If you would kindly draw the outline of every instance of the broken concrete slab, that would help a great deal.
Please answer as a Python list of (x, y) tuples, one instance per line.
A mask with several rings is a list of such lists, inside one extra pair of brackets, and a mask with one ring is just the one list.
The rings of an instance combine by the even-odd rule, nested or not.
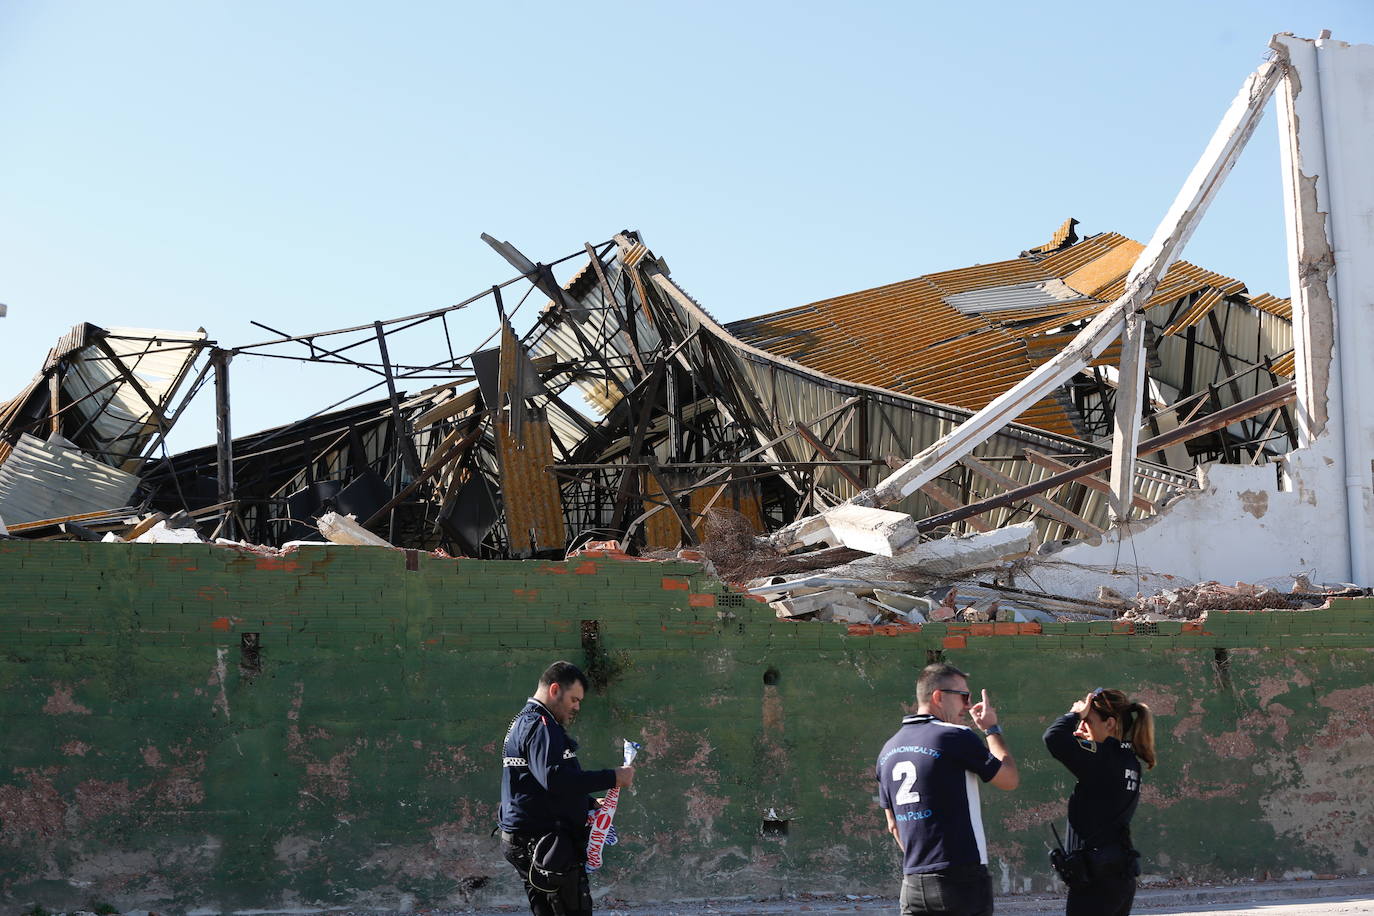
[(938, 605), (938, 601), (928, 597), (917, 596), (898, 591), (874, 588), (874, 598), (884, 605), (905, 614), (916, 613), (924, 615)]
[(819, 573), (801, 576), (790, 580), (780, 577), (771, 577), (775, 580), (748, 588), (747, 593), (754, 595), (788, 594), (794, 597), (827, 589), (845, 589), (849, 591), (870, 590), (881, 587), (894, 588), (901, 588), (910, 584), (899, 580), (877, 580)]
[(830, 533), (828, 540), (834, 544), (860, 550), (880, 556), (891, 557), (918, 541), (920, 537), (916, 522), (909, 514), (854, 505), (845, 505), (823, 513), (822, 517)]
[(903, 610), (883, 602), (875, 598), (863, 597), (861, 600), (875, 608), (886, 618), (914, 624), (918, 624), (926, 622), (925, 614), (920, 610)]
[(320, 532), (333, 543), (357, 546), (365, 546), (394, 547), (389, 542), (362, 527), (354, 516), (328, 512), (318, 519), (317, 526)]
[(203, 543), (203, 540), (193, 527), (189, 528), (182, 527), (178, 528), (169, 527), (167, 520), (160, 520), (137, 537), (129, 540), (139, 543), (179, 544), (196, 543)]
[(842, 588), (833, 588), (770, 602), (778, 616), (782, 618), (792, 618), (812, 614), (820, 614), (829, 609), (842, 608), (841, 616), (852, 611), (867, 615), (860, 622), (867, 622), (874, 614), (861, 605), (861, 600), (850, 591)]
[[(878, 610), (861, 599), (855, 599), (851, 597), (850, 601), (838, 601), (832, 604), (818, 612), (817, 619), (828, 622), (851, 624), (863, 624), (872, 622), (879, 614)], [(858, 603), (849, 603), (856, 600)]]
[(1035, 547), (1036, 534), (1034, 522), (1026, 522), (986, 532), (967, 535), (954, 535), (920, 543), (891, 558), (876, 556), (845, 565), (831, 571), (837, 575), (860, 576), (874, 580), (895, 579), (898, 572), (917, 572), (931, 576), (952, 577), (962, 573), (1000, 563), (1009, 558), (1025, 555)]

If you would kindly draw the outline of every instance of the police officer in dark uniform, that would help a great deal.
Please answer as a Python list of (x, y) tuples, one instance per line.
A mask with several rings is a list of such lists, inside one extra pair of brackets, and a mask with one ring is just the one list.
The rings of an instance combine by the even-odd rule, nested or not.
[[(633, 784), (633, 767), (583, 771), (576, 756), (577, 744), (564, 730), (579, 710), (589, 684), (584, 674), (573, 664), (561, 660), (548, 667), (540, 677), (538, 689), (512, 721), (504, 742), (500, 826), (503, 855), (522, 877), (533, 916), (592, 916), (592, 904), (585, 866), (588, 814), (596, 805), (590, 794)], [(562, 875), (550, 875), (533, 868), (537, 853), (557, 836), (565, 849), (576, 850), (575, 859)]]
[(1154, 720), (1147, 705), (1131, 701), (1121, 690), (1096, 688), (1049, 727), (1043, 736), (1047, 749), (1078, 779), (1068, 804), (1067, 852), (1081, 859), (1083, 878), (1069, 885), (1066, 916), (1128, 916), (1133, 902), (1139, 868), (1129, 826), (1138, 804), (1141, 782), (1141, 760), (1150, 768), (1155, 767)]

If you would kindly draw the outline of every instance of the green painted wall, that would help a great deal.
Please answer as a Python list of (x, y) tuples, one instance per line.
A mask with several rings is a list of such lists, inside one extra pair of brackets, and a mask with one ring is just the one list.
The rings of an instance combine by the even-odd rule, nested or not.
[[(1018, 792), (983, 791), (995, 878), (1004, 892), (1048, 887), (1043, 841), (1071, 786), (1038, 741), (1045, 724), (1090, 687), (1115, 684), (1137, 694), (1159, 713), (1161, 765), (1149, 774), (1136, 832), (1150, 874), (1201, 881), (1278, 877), (1288, 872), (1349, 873), (1374, 866), (1374, 778), (1373, 603), (1347, 601), (1322, 611), (1213, 614), (1202, 628), (1162, 623), (1138, 634), (1111, 624), (941, 626), (889, 635), (825, 624), (776, 622), (767, 606), (733, 594), (694, 565), (580, 557), (564, 563), (453, 561), (405, 551), (311, 547), (277, 560), (217, 547), (0, 542), (0, 907), (17, 912), (35, 901), (51, 909), (102, 902), (167, 911), (304, 904), (415, 907), (515, 901), (517, 888), (490, 835), (498, 796), (499, 740), (545, 664), (562, 656), (586, 664), (590, 645), (607, 686), (591, 695), (576, 726), (585, 766), (612, 765), (619, 735), (645, 742), (636, 793), (626, 796), (616, 821), (624, 838), (593, 883), (630, 900), (805, 891), (894, 892), (897, 856), (873, 803), (872, 758), (912, 703), (912, 678), (940, 650), (996, 698), (1024, 776)], [(761, 829), (768, 808), (788, 820), (786, 834)], [(243, 649), (243, 633), (261, 634), (257, 664)]]

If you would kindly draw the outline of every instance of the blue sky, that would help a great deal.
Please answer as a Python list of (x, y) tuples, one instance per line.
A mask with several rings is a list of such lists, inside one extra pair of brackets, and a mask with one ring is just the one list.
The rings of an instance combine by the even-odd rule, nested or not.
[[(1374, 43), (1374, 2), (1363, 0), (1117, 4), (786, 3), (482, 4), (4, 0), (0, 5), (0, 300), (10, 307), (0, 326), (0, 400), (12, 396), (38, 370), (49, 347), (72, 323), (205, 329), (225, 347), (264, 340), (253, 319), (299, 334), (453, 304), (514, 273), (478, 237), (484, 230), (547, 262), (632, 227), (670, 264), (675, 278), (721, 320), (733, 320), (925, 273), (1016, 256), (1073, 215), (1086, 233), (1115, 230), (1146, 242), (1245, 76), (1261, 61), (1273, 31)], [(1184, 257), (1264, 291), (1288, 293), (1273, 115), (1263, 124)], [(369, 382), (352, 372), (242, 357), (234, 363), (235, 432), (242, 433), (308, 415)], [(457, 350), (475, 348), (495, 324), (490, 307), (478, 306), (451, 321)], [(213, 439), (209, 390), (171, 438), (176, 449)], [(443, 346), (431, 336), (403, 343), (398, 359), (440, 359)]]

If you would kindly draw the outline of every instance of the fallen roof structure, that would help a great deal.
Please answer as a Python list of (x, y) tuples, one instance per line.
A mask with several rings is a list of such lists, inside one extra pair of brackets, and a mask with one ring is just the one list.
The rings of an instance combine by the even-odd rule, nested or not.
[[(1357, 359), (1321, 349), (1367, 336), (1359, 291), (1372, 281), (1357, 257), (1335, 267), (1328, 212), (1357, 252), (1374, 250), (1358, 219), (1374, 198), (1358, 165), (1371, 131), (1357, 112), (1342, 109), (1343, 81), (1357, 79), (1368, 52), (1339, 43), (1276, 37), (1273, 56), (1248, 80), (1148, 246), (1111, 232), (1082, 237), (1073, 218), (1020, 255), (721, 325), (688, 294), (636, 232), (626, 231), (549, 263), (532, 262), (513, 245), (483, 236), (518, 274), (453, 306), (347, 328), (274, 336), (258, 343), (219, 349), (199, 335), (78, 328), (56, 348), (34, 384), (0, 412), (0, 515), (29, 523), (25, 535), (62, 536), (60, 512), (92, 514), (90, 500), (30, 509), (4, 482), (34, 480), (35, 432), (62, 433), (87, 456), (138, 476), (137, 485), (110, 514), (182, 510), (213, 522), (215, 534), (276, 546), (313, 533), (319, 516), (336, 510), (393, 545), (485, 557), (561, 556), (585, 541), (611, 539), (637, 553), (699, 544), (711, 509), (733, 509), (761, 536), (752, 559), (771, 556), (779, 569), (826, 568), (869, 555), (900, 557), (934, 535), (976, 536), (1027, 523), (1058, 567), (1112, 568), (1128, 540), (1140, 565), (1198, 580), (1220, 576), (1253, 580), (1289, 573), (1364, 583), (1368, 480), (1344, 473), (1374, 453), (1356, 395), (1363, 380)], [(1276, 88), (1281, 87), (1295, 302), (1249, 291), (1243, 283), (1178, 259), (1187, 240)], [(230, 362), (239, 353), (355, 367), (387, 396), (237, 439), (231, 434)], [(189, 394), (214, 374), (219, 432), (217, 445), (149, 461), (174, 417), (170, 401), (201, 351), (210, 354)], [(480, 304), (494, 309), (496, 332), (474, 351), (454, 344), (446, 316)], [(1219, 563), (1210, 524), (1222, 518), (1264, 529), (1275, 506), (1282, 520), (1266, 533), (1236, 538)], [(435, 360), (399, 363), (391, 357), (398, 336), (419, 331), (443, 347)], [(531, 297), (548, 302), (521, 336), (511, 319)], [(1064, 594), (1085, 596), (1104, 582), (1097, 572), (1063, 581)], [(1336, 334), (1337, 289), (1349, 289), (1350, 328)], [(1349, 524), (1334, 525), (1329, 505), (1349, 492)], [(129, 360), (158, 360), (155, 384)], [(1329, 171), (1347, 183), (1332, 210)], [(1302, 82), (1297, 75), (1321, 65), (1331, 76)], [(72, 490), (89, 485), (71, 463)], [(1319, 133), (1339, 119), (1340, 138)], [(1134, 572), (1131, 593), (1150, 590)]]
[(176, 398), (201, 353), (211, 345), (202, 329), (192, 332), (129, 328), (103, 328), (81, 323), (60, 338), (29, 385), (14, 398), (0, 406), (0, 514), (14, 532), (66, 534), (57, 526), (74, 521), (122, 526), (124, 517), (135, 511), (133, 497), (141, 475), (159, 449), (166, 455), (166, 434), (205, 378), (204, 371), (178, 403)]
[[(694, 545), (708, 537), (711, 510), (733, 509), (750, 537), (777, 531), (810, 513), (825, 512), (828, 522), (800, 542), (809, 547), (840, 530), (839, 548), (787, 558), (774, 551), (740, 547), (718, 565), (732, 578), (823, 568), (873, 554), (902, 557), (884, 574), (906, 580), (905, 595), (1002, 560), (1102, 538), (1110, 525), (1107, 482), (1094, 474), (1110, 462), (1105, 426), (1116, 382), (1105, 360), (1084, 368), (1027, 424), (1010, 424), (898, 505), (899, 514), (836, 509), (971, 417), (981, 402), (1046, 360), (1061, 340), (1100, 314), (1140, 245), (1113, 233), (1079, 238), (1070, 219), (1052, 241), (1006, 261), (945, 273), (723, 326), (687, 294), (633, 232), (565, 258), (576, 268), (566, 284), (507, 244), (488, 240), (522, 274), (453, 309), (490, 298), (499, 322), (488, 347), (457, 356), (448, 340), (443, 361), (399, 366), (388, 356), (390, 336), (443, 321), (450, 308), (361, 327), (278, 337), (230, 351), (212, 346), (192, 393), (214, 375), (221, 432), (219, 443), (154, 462), (109, 502), (109, 517), (91, 525), (89, 501), (64, 507), (94, 532), (129, 530), (142, 510), (168, 515), (182, 510), (210, 522), (205, 532), (272, 546), (314, 536), (321, 515), (350, 514), (389, 544), (486, 557), (562, 556), (579, 542), (611, 538), (640, 553)], [(1192, 467), (1200, 460), (1262, 461), (1291, 447), (1291, 346), (1283, 299), (1253, 297), (1235, 280), (1178, 263), (1149, 305), (1149, 320), (1163, 330), (1152, 345), (1159, 382), (1144, 421), (1149, 432), (1129, 511), (1142, 520), (1198, 486)], [(236, 439), (229, 435), (228, 364), (241, 351), (320, 363), (350, 363), (386, 387), (388, 396)], [(518, 282), (549, 300), (523, 338), (515, 336), (502, 291)], [(16, 534), (71, 537), (76, 518), (29, 511)], [(906, 328), (921, 341), (865, 339), (863, 324), (874, 316), (889, 329)], [(934, 553), (917, 545), (942, 533), (962, 536)], [(439, 384), (412, 394), (398, 386), (421, 378)], [(894, 605), (858, 605), (871, 616), (893, 616)], [(1007, 542), (984, 536), (1014, 529), (1023, 533)], [(819, 330), (803, 334), (802, 315)]]
[[(277, 338), (231, 351), (214, 350), (213, 368), (223, 374), (228, 354), (304, 348), (308, 362), (349, 362), (384, 379), (391, 396), (175, 456), (142, 475), (148, 505), (163, 511), (221, 509), (250, 541), (275, 545), (305, 535), (323, 510), (350, 511), (399, 546), (440, 547), (458, 554), (518, 557), (563, 552), (574, 539), (612, 537), (644, 550), (699, 542), (708, 508), (739, 510), (764, 534), (808, 512), (830, 509), (875, 483), (896, 459), (922, 449), (971, 416), (976, 402), (943, 403), (921, 395), (915, 373), (831, 375), (833, 346), (805, 352), (757, 345), (801, 312), (824, 313), (828, 303), (723, 326), (683, 291), (635, 233), (581, 251), (585, 265), (564, 285), (505, 243), (491, 242), (549, 302), (522, 339), (504, 314), (501, 286), (488, 291), (500, 320), (499, 345), (428, 366), (394, 366), (386, 356), (387, 324)], [(1291, 442), (1281, 399), (1272, 396), (1291, 360), (1282, 300), (1248, 296), (1240, 282), (1179, 264), (1177, 283), (1154, 298), (1151, 313), (1171, 334), (1160, 336), (1161, 380), (1148, 428), (1179, 435), (1141, 468), (1132, 511), (1142, 517), (1196, 485), (1191, 467), (1198, 458), (1253, 461), (1282, 452)], [(857, 296), (891, 325), (912, 287), (954, 292), (934, 297), (906, 323), (928, 330), (934, 308), (956, 320), (949, 332), (962, 346), (937, 363), (946, 341), (936, 340), (915, 356), (939, 368), (927, 377), (992, 395), (994, 379), (1011, 380), (1047, 352), (1044, 336), (1080, 326), (1108, 304), (1092, 293), (1117, 283), (1134, 243), (1112, 234), (1078, 240), (1070, 220), (1054, 243), (997, 264), (934, 275)], [(1108, 520), (1103, 482), (1085, 473), (1014, 502), (990, 503), (1007, 488), (1035, 486), (1083, 460), (1106, 456), (1106, 447), (1052, 427), (1092, 431), (1114, 395), (1111, 374), (1094, 365), (1072, 380), (1073, 395), (1051, 403), (1062, 422), (1005, 426), (974, 454), (901, 505), (920, 520), (987, 502), (955, 523), (957, 532), (987, 531), (1032, 518), (1042, 541), (1101, 537)], [(999, 299), (1009, 279), (1045, 278), (1054, 270), (1095, 280), (1051, 305), (1035, 295)], [(998, 363), (965, 358), (984, 336), (1017, 341)], [(403, 330), (444, 318), (442, 311), (389, 322)], [(444, 383), (412, 395), (397, 384), (421, 376)], [(876, 342), (856, 341), (851, 354), (870, 355)], [(357, 356), (363, 344), (378, 348), (374, 363)], [(220, 470), (232, 468), (233, 491), (226, 494)], [(913, 352), (902, 342), (889, 352)]]

